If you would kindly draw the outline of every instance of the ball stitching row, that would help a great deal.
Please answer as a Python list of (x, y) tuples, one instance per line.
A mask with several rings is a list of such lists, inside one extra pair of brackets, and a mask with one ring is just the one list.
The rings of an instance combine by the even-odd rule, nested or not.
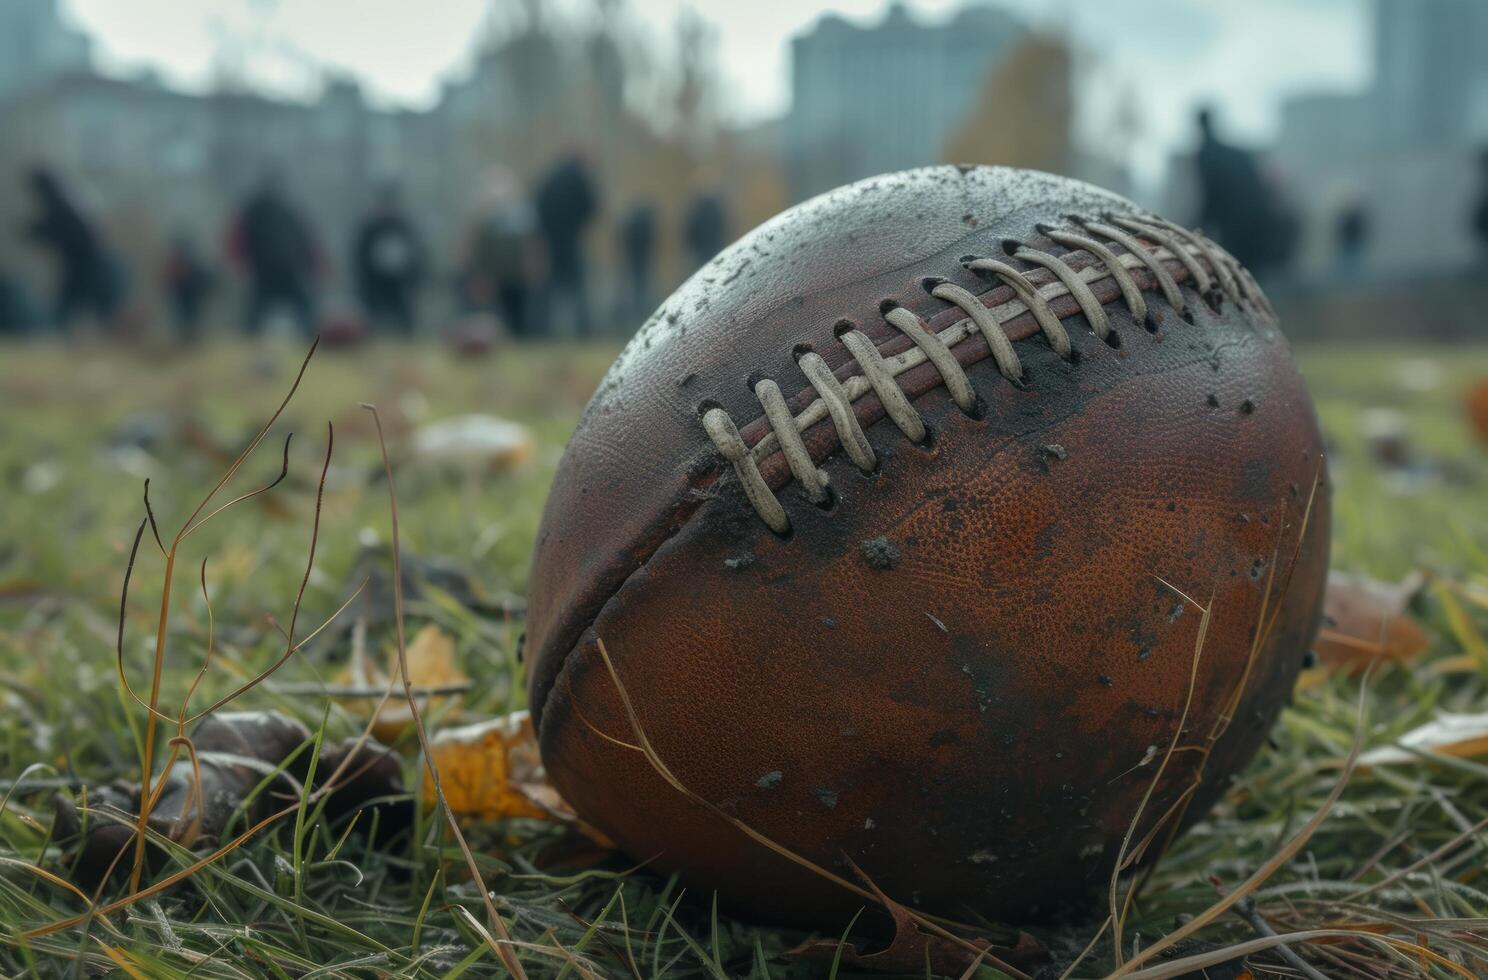
[[(1251, 303), (1273, 321), (1276, 315), (1251, 275), (1227, 252), (1200, 234), (1154, 216), (1129, 217), (1108, 214), (1100, 222), (1072, 216), (1069, 220), (1087, 234), (1040, 225), (1036, 229), (1054, 242), (1095, 259), (1086, 271), (1103, 270), (1088, 278), (1062, 257), (1010, 240), (1003, 243), (1010, 258), (1049, 270), (1055, 280), (1041, 288), (1010, 263), (993, 258), (968, 256), (961, 262), (966, 269), (993, 276), (1014, 291), (1016, 299), (990, 309), (971, 290), (942, 280), (929, 287), (930, 294), (961, 309), (968, 317), (937, 333), (908, 308), (887, 301), (881, 313), (887, 323), (911, 339), (921, 359), (901, 356), (892, 366), (869, 337), (848, 321), (839, 321), (836, 333), (863, 373), (840, 382), (819, 353), (801, 350), (796, 361), (818, 398), (795, 417), (777, 383), (766, 377), (753, 386), (771, 431), (753, 447), (747, 446), (728, 412), (715, 404), (701, 413), (703, 428), (722, 456), (732, 466), (753, 509), (772, 531), (784, 535), (791, 527), (785, 509), (759, 470), (759, 461), (778, 448), (809, 501), (822, 505), (829, 499), (828, 476), (812, 459), (801, 434), (826, 414), (851, 462), (866, 474), (875, 471), (878, 461), (852, 405), (859, 396), (873, 390), (892, 422), (914, 443), (924, 443), (928, 430), (895, 378), (925, 360), (935, 367), (957, 406), (969, 413), (975, 409), (976, 394), (951, 348), (974, 333), (982, 335), (1001, 374), (1014, 384), (1022, 384), (1022, 364), (1002, 323), (1030, 311), (1050, 345), (1061, 358), (1070, 358), (1073, 344), (1048, 300), (1070, 294), (1098, 338), (1110, 342), (1109, 320), (1089, 284), (1113, 278), (1134, 321), (1146, 321), (1147, 303), (1130, 271), (1140, 265), (1149, 270), (1168, 304), (1186, 320), (1192, 320), (1184, 296), (1162, 260), (1171, 257), (1183, 265), (1199, 294), (1207, 296), (1217, 287), (1237, 303)], [(1118, 255), (1091, 235), (1099, 235), (1124, 248), (1127, 255)], [(1144, 246), (1137, 235), (1156, 243), (1156, 250)]]

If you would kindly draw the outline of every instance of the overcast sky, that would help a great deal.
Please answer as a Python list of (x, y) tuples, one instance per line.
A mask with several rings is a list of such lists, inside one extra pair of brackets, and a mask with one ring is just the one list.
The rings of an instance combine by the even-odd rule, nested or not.
[[(1366, 0), (997, 0), (1039, 24), (1065, 30), (1080, 47), (1087, 70), (1081, 101), (1087, 131), (1095, 131), (1116, 99), (1135, 99), (1143, 134), (1134, 163), (1151, 180), (1170, 150), (1191, 138), (1189, 119), (1197, 102), (1213, 101), (1236, 135), (1263, 140), (1275, 132), (1277, 100), (1295, 90), (1357, 88), (1368, 81), (1370, 40)], [(464, 63), (490, 0), (63, 0), (74, 22), (94, 34), (107, 67), (118, 69), (152, 66), (180, 84), (204, 85), (225, 36), (256, 32), (284, 50), (298, 52), (310, 61), (356, 73), (379, 100), (425, 106), (437, 96), (439, 81)], [(819, 5), (795, 0), (629, 0), (627, 6), (650, 38), (667, 38), (682, 7), (691, 6), (716, 27), (720, 65), (732, 112), (741, 122), (761, 119), (784, 112), (788, 101), (788, 39), (829, 10), (867, 22), (882, 16), (887, 0), (833, 0)], [(267, 56), (246, 66), (251, 76), (292, 89), (304, 73), (293, 68), (295, 58)], [(912, 0), (910, 8), (926, 20), (942, 19), (966, 0)], [(553, 0), (568, 13), (591, 9), (589, 0)]]

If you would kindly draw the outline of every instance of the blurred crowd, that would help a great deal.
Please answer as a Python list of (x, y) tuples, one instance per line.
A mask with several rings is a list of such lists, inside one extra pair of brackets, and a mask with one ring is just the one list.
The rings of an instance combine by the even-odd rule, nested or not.
[[(0, 266), (0, 332), (69, 335), (85, 324), (113, 333), (135, 312), (140, 275), (155, 275), (149, 291), (163, 300), (176, 339), (189, 343), (235, 322), (245, 335), (259, 336), (269, 325), (343, 341), (378, 335), (408, 338), (420, 332), (426, 298), (437, 297), (452, 314), (445, 329), (456, 343), (485, 344), (499, 338), (588, 337), (604, 326), (634, 329), (656, 304), (658, 242), (663, 234), (656, 201), (632, 200), (614, 213), (613, 263), (606, 268), (604, 300), (596, 299), (590, 254), (603, 196), (594, 168), (581, 150), (562, 154), (528, 186), (504, 168), (487, 173), (455, 241), (432, 250), (425, 229), (432, 221), (407, 204), (395, 181), (380, 187), (357, 222), (328, 247), (280, 173), (267, 173), (232, 211), (219, 245), (177, 235), (145, 269), (137, 256), (126, 262), (59, 173), (37, 166), (27, 177), (31, 212), (20, 237), (47, 259), (53, 271), (51, 292), (26, 288), (11, 271)], [(1195, 116), (1197, 142), (1191, 165), (1197, 197), (1193, 214), (1176, 216), (1202, 228), (1268, 284), (1294, 260), (1303, 212), (1262, 156), (1222, 139), (1212, 112), (1204, 109)], [(690, 273), (722, 250), (731, 238), (728, 206), (720, 193), (700, 191), (687, 200), (673, 233)], [(1338, 207), (1332, 232), (1336, 282), (1361, 277), (1372, 228), (1370, 200), (1353, 195)], [(1479, 189), (1467, 220), (1484, 265), (1488, 267), (1488, 156), (1480, 155)], [(345, 256), (340, 270), (332, 256)]]
[[(67, 338), (83, 326), (112, 333), (129, 314), (140, 274), (153, 274), (177, 340), (194, 343), (219, 319), (254, 337), (272, 325), (346, 341), (377, 335), (409, 338), (419, 332), (420, 310), (427, 294), (439, 294), (455, 312), (453, 331), (526, 338), (593, 335), (599, 325), (622, 323), (633, 329), (653, 309), (660, 228), (656, 203), (634, 199), (621, 211), (616, 230), (613, 298), (597, 310), (591, 272), (592, 231), (601, 208), (602, 191), (586, 155), (576, 150), (555, 161), (530, 187), (502, 168), (488, 174), (457, 242), (452, 242), (453, 267), (441, 272), (426, 237), (423, 216), (407, 205), (395, 180), (380, 187), (354, 228), (342, 230), (346, 269), (337, 269), (328, 246), (280, 172), (268, 172), (233, 211), (219, 247), (179, 234), (168, 243), (154, 270), (127, 263), (65, 179), (51, 168), (35, 167), (26, 178), (32, 213), (19, 232), (25, 243), (44, 255), (53, 271), (51, 294), (25, 287), (10, 270), (0, 267), (0, 334), (51, 333)], [(675, 234), (692, 272), (721, 251), (730, 239), (729, 211), (721, 193), (703, 192), (690, 199)], [(227, 309), (227, 286), (242, 297), (240, 310)]]

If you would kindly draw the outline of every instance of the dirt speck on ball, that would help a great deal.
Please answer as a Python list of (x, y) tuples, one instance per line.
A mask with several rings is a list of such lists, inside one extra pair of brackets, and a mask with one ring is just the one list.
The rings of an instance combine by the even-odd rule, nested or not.
[(870, 567), (879, 570), (886, 570), (891, 569), (897, 565), (901, 556), (899, 549), (885, 536), (880, 536), (875, 538), (862, 541), (861, 546), (863, 554)]

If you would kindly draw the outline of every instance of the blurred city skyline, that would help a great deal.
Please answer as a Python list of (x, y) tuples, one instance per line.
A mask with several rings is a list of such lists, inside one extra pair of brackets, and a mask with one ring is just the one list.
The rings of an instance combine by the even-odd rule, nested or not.
[[(1127, 114), (1139, 132), (1120, 161), (1141, 188), (1150, 192), (1164, 180), (1170, 156), (1192, 142), (1191, 114), (1202, 103), (1217, 107), (1228, 130), (1245, 142), (1270, 143), (1280, 130), (1282, 101), (1300, 92), (1360, 90), (1372, 81), (1370, 0), (1269, 0), (1224, 4), (1193, 0), (1132, 0), (1118, 4), (1057, 0), (836, 0), (817, 4), (770, 0), (742, 4), (716, 0), (542, 0), (544, 16), (580, 27), (600, 5), (622, 8), (641, 29), (632, 42), (650, 46), (658, 58), (671, 57), (677, 20), (692, 13), (708, 25), (720, 94), (719, 114), (732, 125), (748, 127), (784, 117), (791, 106), (790, 42), (834, 15), (862, 27), (880, 23), (898, 6), (924, 25), (942, 25), (968, 6), (999, 9), (1072, 44), (1076, 55), (1074, 138), (1081, 143), (1101, 143), (1112, 117)], [(156, 73), (171, 86), (203, 92), (227, 79), (280, 98), (314, 98), (329, 77), (355, 77), (374, 105), (426, 109), (438, 102), (445, 87), (468, 73), (479, 51), (479, 39), (523, 17), (518, 0), (444, 0), (437, 4), (364, 5), (352, 0), (138, 0), (125, 6), (109, 0), (62, 0), (63, 15), (93, 39), (95, 62), (107, 74)]]

